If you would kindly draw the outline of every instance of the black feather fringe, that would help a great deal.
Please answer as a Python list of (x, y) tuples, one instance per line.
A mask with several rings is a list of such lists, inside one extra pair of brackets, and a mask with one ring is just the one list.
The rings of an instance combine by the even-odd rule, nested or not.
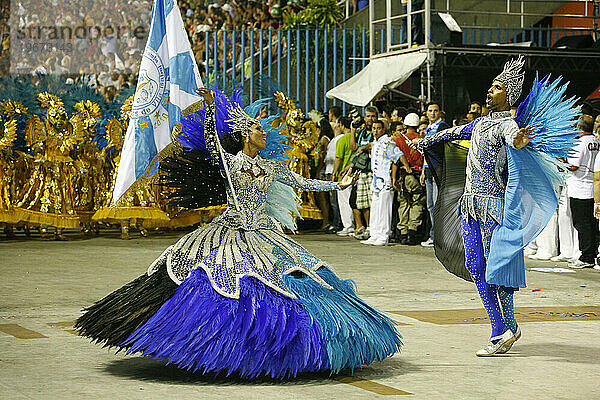
[(74, 326), (79, 331), (80, 335), (91, 338), (94, 342), (102, 344), (106, 347), (115, 347), (128, 348), (120, 345), (139, 327), (158, 311), (163, 304), (174, 295), (177, 286), (168, 275), (165, 263), (155, 272), (149, 276), (145, 274), (108, 295), (85, 310), (85, 314), (78, 318)]
[(223, 174), (219, 168), (213, 164), (206, 154), (198, 149), (190, 151), (184, 151), (174, 156), (165, 158), (161, 163), (161, 185), (166, 188), (168, 203), (171, 206), (183, 208), (182, 212), (203, 207), (227, 204), (226, 186)]

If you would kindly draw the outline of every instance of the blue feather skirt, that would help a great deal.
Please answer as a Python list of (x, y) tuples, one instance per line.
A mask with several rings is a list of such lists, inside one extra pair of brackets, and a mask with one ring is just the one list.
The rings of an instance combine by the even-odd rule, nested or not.
[(215, 291), (205, 271), (201, 268), (193, 269), (190, 275), (177, 286), (170, 280), (164, 263), (152, 275), (144, 275), (91, 306), (77, 321), (76, 326), (81, 334), (105, 345), (127, 350), (127, 354), (140, 353), (144, 356), (160, 360), (194, 372), (231, 375), (248, 379), (264, 376), (280, 379), (294, 378), (300, 372), (328, 371), (333, 374), (345, 370), (351, 370), (389, 357), (401, 349), (401, 337), (390, 319), (360, 299), (355, 293), (352, 281), (339, 279), (329, 268), (321, 267), (315, 272), (331, 287), (328, 288), (305, 274), (295, 273), (283, 275), (283, 281), (295, 298), (282, 294), (252, 276), (241, 277), (239, 298), (225, 297)]

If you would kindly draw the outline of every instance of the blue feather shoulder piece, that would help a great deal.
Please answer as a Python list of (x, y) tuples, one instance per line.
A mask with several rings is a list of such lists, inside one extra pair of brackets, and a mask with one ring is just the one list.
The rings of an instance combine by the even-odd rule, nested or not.
[(515, 120), (520, 128), (530, 125), (534, 128), (535, 139), (534, 137), (528, 146), (532, 150), (544, 153), (551, 157), (558, 158), (568, 157), (571, 150), (577, 142), (578, 131), (576, 125), (580, 112), (580, 107), (574, 105), (579, 100), (577, 97), (565, 98), (564, 94), (568, 86), (568, 82), (561, 85), (562, 76), (551, 82), (549, 74), (540, 81), (536, 72), (536, 77), (529, 95), (519, 106), (515, 115)]

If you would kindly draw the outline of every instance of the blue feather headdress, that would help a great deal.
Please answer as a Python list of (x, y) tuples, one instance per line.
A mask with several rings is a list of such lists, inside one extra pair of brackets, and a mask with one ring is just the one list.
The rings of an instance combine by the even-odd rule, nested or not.
[[(285, 150), (288, 146), (284, 145), (285, 139), (281, 134), (284, 124), (276, 128), (271, 124), (278, 116), (272, 116), (260, 119), (256, 119), (261, 109), (269, 103), (270, 99), (260, 99), (247, 106), (243, 110), (248, 117), (260, 123), (263, 129), (267, 133), (266, 148), (259, 153), (262, 158), (275, 159), (282, 161), (286, 160)], [(214, 94), (216, 130), (220, 139), (237, 131), (234, 126), (236, 120), (231, 116), (231, 111), (242, 107), (242, 88), (233, 88), (231, 99), (215, 87), (210, 87)], [(181, 118), (182, 129), (178, 139), (185, 150), (201, 150), (208, 153), (206, 146), (204, 129), (205, 109), (203, 108), (191, 114)]]
[[(192, 113), (181, 118), (181, 134), (178, 135), (179, 142), (184, 149), (189, 151), (198, 150), (208, 154), (209, 152), (206, 146), (205, 137), (205, 117), (206, 111), (203, 106), (202, 108)], [(225, 135), (231, 132), (231, 127), (232, 123), (229, 119), (229, 107), (240, 104), (241, 94), (241, 89), (234, 90), (230, 100), (223, 92), (214, 87), (210, 87), (213, 93), (215, 108), (215, 123), (218, 136), (222, 140)]]

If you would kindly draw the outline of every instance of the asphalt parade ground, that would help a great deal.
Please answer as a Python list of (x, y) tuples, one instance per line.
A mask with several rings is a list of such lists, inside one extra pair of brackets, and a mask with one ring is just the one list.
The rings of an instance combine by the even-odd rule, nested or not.
[(526, 260), (528, 287), (514, 295), (523, 335), (508, 354), (490, 358), (477, 358), (474, 353), (486, 344), (490, 329), (474, 285), (448, 274), (435, 258), (432, 249), (406, 246), (371, 247), (363, 245), (353, 239), (321, 234), (299, 234), (294, 238), (316, 255), (330, 263), (341, 277), (353, 279), (362, 298), (388, 314), (397, 323), (405, 344), (402, 353), (382, 362), (336, 376), (308, 374), (289, 381), (262, 379), (251, 381), (220, 377), (207, 377), (181, 370), (161, 362), (122, 354), (93, 344), (73, 331), (72, 324), (83, 308), (142, 274), (150, 263), (184, 233), (180, 232), (122, 241), (115, 232), (89, 238), (71, 233), (67, 242), (46, 242), (37, 237), (0, 240), (0, 399), (354, 399), (396, 396), (418, 399), (600, 399), (600, 271), (589, 269), (572, 272), (537, 272), (528, 268), (566, 268), (566, 264)]

